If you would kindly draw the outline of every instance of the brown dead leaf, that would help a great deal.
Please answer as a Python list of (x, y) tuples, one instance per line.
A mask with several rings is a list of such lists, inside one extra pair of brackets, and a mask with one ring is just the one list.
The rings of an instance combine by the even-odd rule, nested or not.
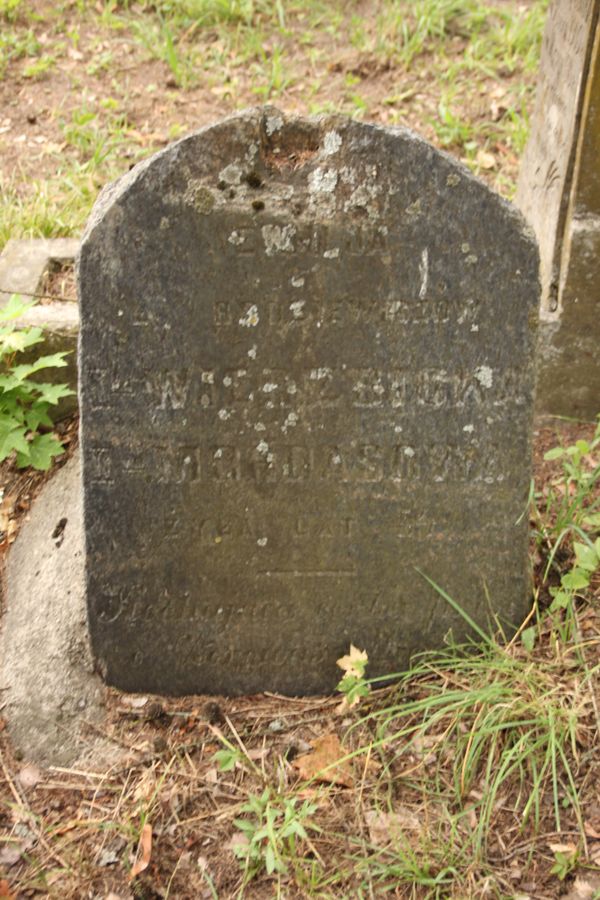
[(409, 832), (420, 832), (421, 824), (417, 815), (405, 806), (400, 806), (391, 812), (387, 812), (380, 810), (369, 810), (365, 815), (365, 819), (369, 832), (370, 839), (373, 844), (381, 846), (396, 840)]
[(34, 788), (39, 782), (43, 780), (43, 776), (40, 770), (36, 766), (28, 764), (19, 771), (17, 778), (21, 785), (25, 788)]
[(146, 823), (142, 829), (135, 861), (130, 874), (130, 880), (134, 879), (142, 872), (146, 870), (150, 862), (152, 850), (152, 824)]
[(600, 879), (591, 872), (588, 876), (587, 872), (585, 878), (579, 877), (575, 878), (570, 891), (564, 896), (564, 900), (592, 900), (597, 894), (600, 884)]
[(496, 165), (496, 160), (495, 156), (487, 151), (480, 149), (476, 155), (476, 161), (479, 166), (483, 169), (488, 170), (493, 169)]
[(0, 882), (0, 898), (6, 898), (6, 900), (15, 900), (15, 895), (11, 892), (9, 884), (7, 880), (3, 879)]
[(313, 752), (300, 756), (293, 760), (292, 765), (297, 768), (302, 778), (347, 787), (352, 787), (354, 780), (351, 763), (347, 760), (340, 762), (347, 754), (342, 747), (339, 738), (335, 733), (322, 736), (311, 742)]
[(588, 820), (584, 824), (584, 828), (585, 834), (589, 837), (593, 839), (600, 839), (600, 832), (595, 828), (593, 826)]

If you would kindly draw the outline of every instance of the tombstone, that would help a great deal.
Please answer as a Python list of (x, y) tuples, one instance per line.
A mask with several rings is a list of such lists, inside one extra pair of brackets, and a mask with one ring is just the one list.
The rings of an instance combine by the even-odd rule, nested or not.
[(517, 203), (535, 230), (539, 242), (542, 291), (537, 408), (542, 413), (593, 418), (600, 410), (600, 190), (600, 25), (600, 0), (554, 0), (549, 7), (543, 42), (539, 78), (531, 134), (522, 163), (517, 194)]
[(464, 622), (424, 577), (438, 584), (479, 623), (486, 626), (495, 613), (504, 624), (517, 624), (528, 607), (527, 527), (534, 346), (539, 291), (537, 248), (519, 213), (454, 161), (411, 133), (336, 118), (290, 119), (270, 108), (246, 111), (180, 141), (137, 167), (101, 194), (84, 235), (78, 264), (81, 310), (80, 375), (88, 605), (92, 644), (99, 668), (109, 683), (128, 690), (180, 693), (329, 692), (340, 677), (334, 661), (354, 643), (369, 653), (371, 675), (400, 671), (415, 651), (441, 645), (449, 630), (457, 641), (468, 632)]

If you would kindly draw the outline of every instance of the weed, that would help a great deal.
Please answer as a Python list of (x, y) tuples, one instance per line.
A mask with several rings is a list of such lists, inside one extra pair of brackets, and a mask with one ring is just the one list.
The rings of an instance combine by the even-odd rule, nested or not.
[(0, 0), (0, 18), (10, 22), (14, 21), (17, 17), (21, 6), (22, 0)]
[(55, 57), (50, 55), (44, 55), (25, 66), (23, 73), (24, 77), (29, 79), (38, 80), (48, 73), (54, 66), (56, 62)]
[(298, 842), (308, 841), (307, 829), (320, 831), (319, 827), (310, 820), (318, 807), (306, 800), (299, 806), (297, 798), (283, 796), (267, 786), (261, 795), (250, 795), (246, 803), (242, 804), (241, 811), (248, 814), (251, 818), (236, 818), (233, 823), (242, 833), (246, 840), (234, 845), (234, 852), (244, 865), (246, 881), (250, 879), (264, 869), (269, 874), (278, 873), (283, 874), (287, 873), (289, 864), (296, 861), (298, 853)]
[(44, 369), (62, 367), (66, 365), (64, 352), (38, 358), (35, 362), (16, 364), (16, 356), (44, 340), (41, 329), (33, 327), (16, 330), (15, 320), (34, 305), (24, 303), (14, 294), (0, 312), (0, 322), (4, 323), (0, 329), (0, 462), (15, 452), (18, 467), (32, 466), (37, 469), (45, 470), (49, 468), (53, 458), (63, 452), (63, 446), (52, 434), (40, 432), (40, 428), (51, 429), (53, 424), (49, 416), (50, 407), (56, 405), (60, 399), (75, 393), (63, 385), (54, 385), (33, 381), (31, 377)]

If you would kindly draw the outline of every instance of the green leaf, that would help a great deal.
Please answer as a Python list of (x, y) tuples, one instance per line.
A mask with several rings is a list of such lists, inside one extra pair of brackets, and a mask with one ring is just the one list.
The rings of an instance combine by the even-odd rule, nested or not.
[(600, 527), (600, 511), (583, 517), (583, 523), (591, 527)]
[(64, 452), (63, 446), (52, 434), (46, 434), (42, 435), (36, 434), (29, 443), (27, 453), (17, 452), (17, 466), (22, 467), (30, 465), (39, 470), (48, 470), (54, 457)]
[(563, 609), (567, 607), (571, 601), (571, 596), (568, 592), (562, 591), (556, 591), (554, 598), (550, 607), (551, 611), (556, 611), (558, 609)]
[(556, 447), (544, 453), (544, 460), (548, 461), (558, 459), (564, 455), (565, 451), (562, 447)]
[(234, 750), (223, 749), (218, 751), (214, 754), (213, 759), (219, 767), (220, 771), (225, 772), (234, 769), (239, 756), (238, 752)]
[(574, 549), (578, 566), (587, 571), (591, 572), (595, 571), (599, 563), (598, 555), (594, 547), (577, 542), (573, 542)]
[(44, 339), (40, 328), (31, 328), (19, 330), (8, 330), (5, 334), (0, 337), (0, 344), (2, 355), (10, 354), (24, 351), (26, 348), (43, 341)]
[(67, 363), (64, 359), (66, 352), (59, 353), (43, 357), (41, 357), (32, 364), (24, 364), (13, 367), (12, 371), (15, 376), (21, 380), (45, 368), (65, 367)]
[(533, 651), (537, 635), (537, 629), (534, 625), (530, 627), (525, 629), (521, 634), (521, 640), (523, 645), (528, 652), (532, 652)]
[(56, 405), (61, 398), (73, 395), (76, 393), (63, 384), (53, 385), (44, 383), (34, 385), (39, 392), (40, 399), (51, 405)]
[(589, 586), (589, 575), (582, 569), (575, 568), (561, 577), (561, 585), (565, 588), (574, 591), (580, 590)]
[(48, 404), (43, 402), (35, 402), (25, 414), (24, 419), (28, 429), (33, 432), (37, 431), (40, 425), (52, 428), (53, 424), (47, 412)]
[(12, 294), (7, 303), (0, 308), (0, 321), (8, 321), (19, 317), (34, 306), (35, 306), (35, 302), (24, 302), (18, 294)]

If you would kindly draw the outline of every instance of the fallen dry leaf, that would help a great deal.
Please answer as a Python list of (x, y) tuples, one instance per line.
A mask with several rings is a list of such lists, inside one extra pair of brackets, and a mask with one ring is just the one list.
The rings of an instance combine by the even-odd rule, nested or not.
[(327, 734), (311, 742), (313, 749), (311, 753), (297, 757), (291, 764), (299, 771), (302, 778), (347, 787), (352, 787), (354, 780), (351, 763), (349, 760), (340, 761), (347, 755), (341, 745), (339, 738), (336, 734)]
[(592, 874), (583, 878), (577, 877), (573, 883), (570, 891), (565, 895), (563, 895), (563, 900), (591, 900), (596, 897), (600, 886), (600, 879)]
[(143, 826), (140, 838), (138, 848), (136, 861), (135, 861), (130, 874), (130, 879), (133, 880), (142, 872), (146, 870), (150, 862), (152, 849), (152, 828), (151, 824), (147, 823)]
[(577, 848), (575, 844), (571, 843), (549, 843), (549, 847), (553, 853), (559, 853), (573, 855), (577, 854)]
[(6, 898), (6, 900), (14, 900), (15, 895), (11, 892), (9, 884), (4, 878), (0, 882), (0, 898)]
[(420, 832), (421, 826), (418, 816), (406, 807), (400, 806), (390, 812), (375, 809), (367, 811), (365, 819), (369, 832), (371, 843), (382, 846), (400, 838), (408, 832)]
[(21, 785), (25, 788), (34, 788), (39, 782), (43, 780), (43, 776), (40, 770), (35, 765), (25, 765), (19, 772), (17, 778)]
[(494, 155), (484, 150), (480, 149), (476, 155), (476, 161), (478, 165), (482, 168), (487, 170), (492, 169), (496, 166), (496, 159)]
[(584, 828), (585, 834), (589, 837), (593, 839), (600, 839), (600, 832), (595, 828), (593, 826), (588, 820), (584, 824)]

